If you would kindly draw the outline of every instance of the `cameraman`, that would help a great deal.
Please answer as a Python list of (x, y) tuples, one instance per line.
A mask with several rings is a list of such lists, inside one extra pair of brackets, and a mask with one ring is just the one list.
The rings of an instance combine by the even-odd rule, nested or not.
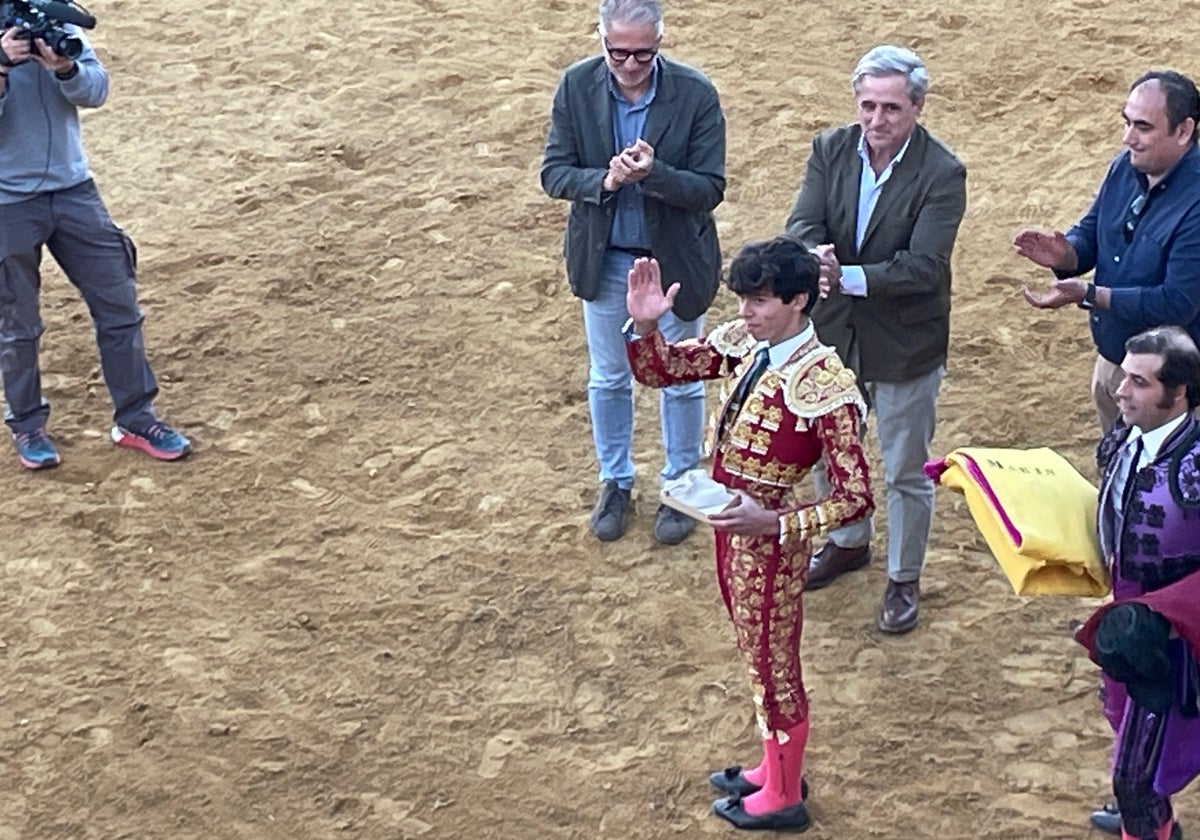
[(70, 24), (62, 27), (82, 42), (82, 50), (75, 60), (56, 54), (42, 38), (32, 38), (20, 25), (8, 25), (0, 36), (0, 365), (7, 408), (5, 415), (22, 466), (32, 470), (56, 466), (61, 458), (45, 430), (50, 405), (42, 397), (37, 346), (44, 327), (39, 314), (39, 266), (44, 245), (85, 299), (93, 320), (103, 374), (114, 404), (113, 442), (163, 460), (176, 460), (191, 452), (188, 439), (157, 419), (151, 405), (159, 390), (145, 355), (135, 285), (136, 250), (131, 240), (111, 219), (96, 188), (82, 144), (78, 108), (102, 106), (108, 94), (108, 75), (80, 30)]

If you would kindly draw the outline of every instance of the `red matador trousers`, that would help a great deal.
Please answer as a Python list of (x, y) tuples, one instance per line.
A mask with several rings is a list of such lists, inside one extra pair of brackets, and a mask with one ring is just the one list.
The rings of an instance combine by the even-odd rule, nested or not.
[(802, 597), (810, 550), (807, 544), (784, 555), (776, 536), (744, 537), (716, 531), (716, 561), (719, 587), (736, 632), (737, 647), (747, 665), (759, 723), (764, 739), (776, 732), (789, 730), (808, 718), (808, 701), (803, 683), (799, 651), (803, 619)]

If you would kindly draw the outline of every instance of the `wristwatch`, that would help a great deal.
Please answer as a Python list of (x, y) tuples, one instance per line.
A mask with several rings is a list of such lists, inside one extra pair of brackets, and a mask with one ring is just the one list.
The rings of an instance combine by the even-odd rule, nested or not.
[(1094, 283), (1088, 283), (1085, 292), (1083, 300), (1078, 303), (1078, 307), (1087, 310), (1093, 310), (1096, 306), (1096, 300), (1097, 288)]

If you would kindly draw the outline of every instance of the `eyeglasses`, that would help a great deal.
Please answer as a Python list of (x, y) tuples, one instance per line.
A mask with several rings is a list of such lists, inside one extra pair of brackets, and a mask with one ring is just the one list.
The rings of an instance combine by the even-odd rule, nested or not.
[(1143, 193), (1139, 193), (1134, 198), (1128, 207), (1122, 227), (1122, 231), (1125, 243), (1129, 244), (1133, 237), (1134, 233), (1147, 204), (1147, 195)]
[(632, 50), (612, 48), (606, 38), (602, 40), (604, 48), (609, 57), (618, 64), (624, 64), (631, 55), (638, 64), (647, 64), (654, 60), (658, 53), (658, 47), (648, 49)]

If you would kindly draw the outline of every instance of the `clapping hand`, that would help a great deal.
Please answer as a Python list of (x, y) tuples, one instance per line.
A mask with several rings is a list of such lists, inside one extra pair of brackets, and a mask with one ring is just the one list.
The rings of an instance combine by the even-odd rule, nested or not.
[(820, 262), (819, 297), (823, 299), (828, 297), (829, 292), (834, 285), (839, 285), (843, 275), (834, 244), (822, 244), (813, 249), (814, 254)]
[(613, 186), (612, 191), (622, 185), (636, 183), (642, 180), (650, 173), (654, 163), (654, 148), (640, 138), (633, 144), (611, 158), (604, 188), (609, 189), (610, 182)]
[(650, 174), (655, 160), (655, 151), (645, 140), (639, 138), (634, 144), (623, 151), (618, 157), (628, 171), (628, 182), (635, 182), (640, 181)]
[(1082, 281), (1071, 279), (1055, 281), (1049, 290), (1041, 292), (1035, 292), (1026, 286), (1022, 286), (1022, 293), (1027, 302), (1036, 308), (1043, 309), (1056, 309), (1071, 304), (1078, 304), (1083, 300), (1087, 285)]
[(1049, 232), (1033, 229), (1024, 229), (1017, 234), (1013, 242), (1018, 254), (1041, 266), (1055, 270), (1064, 271), (1073, 271), (1077, 264), (1077, 256), (1072, 245), (1063, 233), (1058, 231)]

